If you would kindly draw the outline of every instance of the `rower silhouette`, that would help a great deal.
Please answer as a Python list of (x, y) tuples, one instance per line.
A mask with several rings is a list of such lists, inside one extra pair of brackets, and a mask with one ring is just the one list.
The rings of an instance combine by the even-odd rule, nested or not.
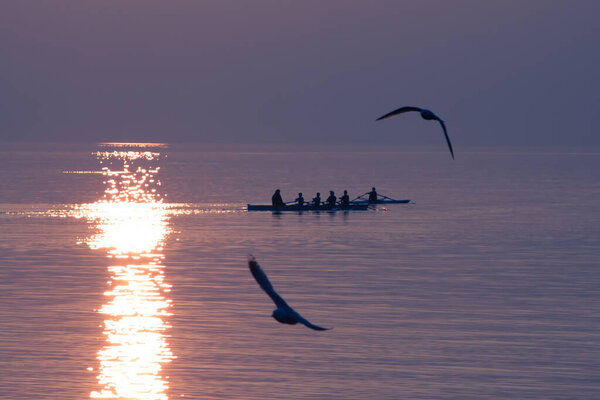
[(321, 205), (321, 201), (320, 192), (317, 192), (316, 195), (312, 200), (314, 206), (319, 206)]
[(285, 203), (283, 201), (280, 193), (280, 189), (277, 189), (273, 195), (272, 198), (272, 203), (273, 207), (285, 207)]
[(330, 207), (335, 207), (337, 199), (337, 198), (334, 193), (334, 191), (330, 191), (330, 195), (327, 199), (327, 205)]
[(369, 197), (368, 201), (371, 203), (376, 203), (378, 199), (378, 195), (376, 191), (375, 187), (372, 187), (371, 193), (370, 191), (369, 193)]
[(349, 206), (350, 204), (350, 199), (347, 190), (344, 190), (344, 194), (340, 197), (340, 204), (343, 206)]

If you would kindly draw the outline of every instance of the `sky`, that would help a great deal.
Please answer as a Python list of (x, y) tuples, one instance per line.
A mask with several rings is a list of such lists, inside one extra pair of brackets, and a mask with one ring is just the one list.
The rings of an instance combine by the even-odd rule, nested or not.
[(0, 142), (158, 141), (162, 142), (423, 145), (444, 144), (439, 124), (422, 120), (417, 113), (376, 122), (375, 118), (405, 104), (428, 108), (445, 120), (455, 148), (474, 146), (600, 146), (597, 124), (600, 118), (600, 2), (539, 0), (517, 1), (444, 0), (436, 1), (363, 0), (277, 1), (222, 0), (158, 1), (151, 0), (43, 1), (3, 0), (0, 4)]

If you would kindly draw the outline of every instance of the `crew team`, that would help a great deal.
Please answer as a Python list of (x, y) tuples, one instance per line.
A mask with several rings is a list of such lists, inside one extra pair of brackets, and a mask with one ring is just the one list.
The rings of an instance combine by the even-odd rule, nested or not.
[[(301, 207), (305, 205), (310, 206), (326, 206), (330, 207), (341, 206), (350, 206), (350, 198), (346, 189), (343, 195), (339, 198), (339, 202), (335, 195), (334, 191), (330, 191), (329, 197), (324, 201), (321, 200), (321, 196), (319, 192), (316, 193), (316, 197), (312, 198), (312, 202), (305, 202), (302, 192), (298, 193), (298, 197), (294, 201), (288, 203), (293, 203), (293, 205)], [(286, 204), (283, 200), (279, 189), (277, 189), (272, 197), (272, 203), (273, 207), (285, 207)], [(369, 194), (368, 201), (370, 203), (376, 203), (379, 198), (374, 186), (371, 191), (364, 194), (364, 195)], [(362, 195), (358, 197), (364, 196)]]

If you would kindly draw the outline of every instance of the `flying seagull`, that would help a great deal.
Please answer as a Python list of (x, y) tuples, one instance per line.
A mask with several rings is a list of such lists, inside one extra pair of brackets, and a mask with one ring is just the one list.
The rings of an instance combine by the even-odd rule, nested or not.
[(253, 257), (250, 257), (248, 262), (250, 271), (260, 286), (269, 296), (273, 301), (277, 307), (273, 312), (272, 317), (281, 323), (288, 324), (296, 324), (299, 322), (312, 329), (321, 331), (330, 329), (318, 326), (311, 323), (290, 307), (278, 293), (274, 289), (267, 276)]
[(380, 117), (375, 121), (377, 121), (396, 115), (407, 112), (414, 111), (419, 112), (422, 118), (426, 120), (437, 120), (441, 124), (452, 158), (454, 159), (453, 149), (445, 126), (444, 121), (437, 116), (431, 111), (427, 109), (423, 109), (418, 107), (409, 106), (405, 106), (397, 109), (386, 114)]

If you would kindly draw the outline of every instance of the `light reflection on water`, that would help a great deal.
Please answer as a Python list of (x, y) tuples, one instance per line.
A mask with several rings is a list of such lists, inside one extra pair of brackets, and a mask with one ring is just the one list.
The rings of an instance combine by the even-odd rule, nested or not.
[(106, 301), (98, 311), (105, 316), (104, 325), (105, 345), (96, 353), (99, 364), (97, 380), (101, 388), (90, 393), (90, 398), (167, 399), (168, 377), (163, 375), (163, 365), (175, 358), (169, 347), (167, 331), (170, 327), (167, 320), (170, 315), (171, 301), (167, 296), (171, 288), (164, 278), (163, 251), (164, 242), (169, 230), (168, 214), (158, 189), (162, 183), (155, 177), (161, 167), (145, 164), (158, 162), (161, 153), (146, 151), (128, 151), (97, 152), (105, 179), (105, 192), (103, 198), (94, 203), (82, 205), (78, 210), (79, 215), (97, 224), (97, 233), (84, 241), (91, 249), (105, 249), (108, 258), (113, 258), (117, 264), (107, 267), (110, 277), (105, 294)]

